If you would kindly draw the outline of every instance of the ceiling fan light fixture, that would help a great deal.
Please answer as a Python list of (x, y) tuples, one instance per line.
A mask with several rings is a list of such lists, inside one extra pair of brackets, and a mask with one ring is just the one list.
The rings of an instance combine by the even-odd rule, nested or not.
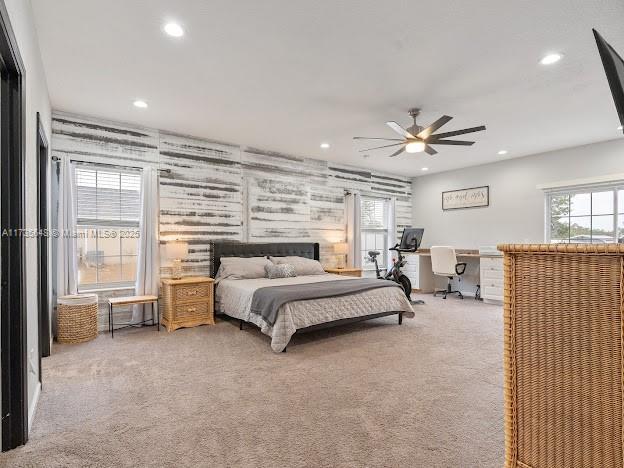
[(420, 141), (409, 142), (405, 147), (405, 151), (409, 153), (417, 153), (422, 152), (424, 151), (426, 146), (424, 142)]

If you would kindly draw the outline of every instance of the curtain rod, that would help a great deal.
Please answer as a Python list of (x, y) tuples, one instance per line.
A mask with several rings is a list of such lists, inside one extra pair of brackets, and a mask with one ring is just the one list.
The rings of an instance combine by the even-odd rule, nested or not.
[[(119, 165), (103, 163), (98, 162), (94, 162), (79, 160), (72, 159), (71, 162), (75, 162), (102, 166), (114, 168), (120, 168), (135, 169), (142, 170), (144, 167), (131, 166)], [(55, 162), (61, 161), (61, 158), (52, 155), (51, 159)], [(160, 169), (160, 168), (156, 170), (167, 173), (171, 173), (171, 169)]]
[(355, 194), (371, 199), (388, 200), (392, 199), (393, 197), (376, 193), (376, 192), (357, 191), (353, 191), (349, 189), (344, 189), (344, 195), (348, 195)]

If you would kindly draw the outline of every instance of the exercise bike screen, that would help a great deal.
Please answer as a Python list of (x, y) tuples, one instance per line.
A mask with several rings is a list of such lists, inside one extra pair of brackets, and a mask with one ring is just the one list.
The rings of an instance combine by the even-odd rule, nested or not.
[(402, 250), (416, 250), (421, 246), (422, 239), (424, 232), (424, 228), (413, 228), (409, 227), (404, 229), (401, 240), (400, 247), (398, 247)]

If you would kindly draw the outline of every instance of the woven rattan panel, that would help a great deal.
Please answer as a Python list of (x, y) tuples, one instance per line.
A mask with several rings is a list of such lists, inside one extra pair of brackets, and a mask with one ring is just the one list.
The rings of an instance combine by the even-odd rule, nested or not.
[(515, 465), (535, 468), (556, 467), (622, 467), (622, 383), (621, 256), (568, 254), (558, 255), (518, 253), (506, 256), (506, 270), (511, 316), (506, 318), (509, 336), (506, 358), (510, 405), (506, 409), (515, 413), (511, 418), (515, 440), (507, 442), (507, 449), (516, 450)]

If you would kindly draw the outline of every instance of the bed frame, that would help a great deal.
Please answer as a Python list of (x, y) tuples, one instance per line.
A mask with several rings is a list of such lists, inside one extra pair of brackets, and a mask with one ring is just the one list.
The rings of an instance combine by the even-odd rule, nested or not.
[[(283, 256), (298, 256), (313, 259), (318, 261), (320, 257), (319, 243), (249, 243), (227, 242), (215, 242), (211, 244), (211, 250), (212, 254), (210, 267), (211, 277), (215, 277), (220, 265), (222, 257), (247, 257), (270, 256), (276, 257)], [(304, 333), (378, 318), (398, 314), (398, 324), (401, 325), (403, 320), (403, 311), (399, 312), (384, 312), (362, 316), (336, 320), (303, 328), (297, 330), (296, 334)], [(244, 323), (249, 323), (239, 319), (239, 327), (242, 331)]]

